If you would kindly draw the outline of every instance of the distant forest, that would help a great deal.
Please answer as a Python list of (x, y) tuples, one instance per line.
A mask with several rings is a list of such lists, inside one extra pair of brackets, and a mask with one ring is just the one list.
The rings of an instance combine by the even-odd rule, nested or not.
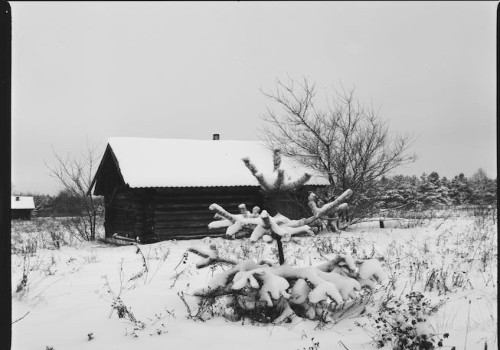
[(377, 181), (371, 192), (374, 197), (379, 200), (379, 206), (385, 209), (389, 209), (397, 207), (420, 208), (429, 208), (435, 206), (450, 205), (475, 205), (486, 206), (488, 205), (497, 206), (497, 179), (490, 179), (483, 170), (479, 169), (474, 175), (468, 178), (462, 173), (450, 179), (444, 177), (440, 177), (437, 172), (425, 173), (419, 177), (398, 175), (390, 177), (383, 177)]

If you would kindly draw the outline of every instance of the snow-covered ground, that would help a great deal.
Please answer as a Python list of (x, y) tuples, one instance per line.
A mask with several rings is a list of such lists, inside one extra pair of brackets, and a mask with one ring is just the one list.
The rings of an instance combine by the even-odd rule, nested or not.
[[(245, 258), (276, 260), (275, 244), (260, 243), (250, 244), (247, 240), (225, 240), (221, 238), (186, 241), (169, 241), (140, 246), (142, 254), (132, 245), (115, 247), (103, 244), (77, 243), (57, 249), (37, 248), (33, 254), (12, 253), (13, 316), (12, 350), (151, 349), (288, 349), (377, 349), (374, 339), (377, 329), (366, 315), (376, 313), (381, 301), (389, 298), (396, 301), (412, 291), (422, 292), (432, 303), (440, 305), (438, 311), (427, 318), (433, 334), (450, 333), (444, 341), (444, 348), (472, 349), (497, 348), (497, 225), (492, 218), (469, 217), (463, 218), (434, 219), (418, 227), (404, 228), (412, 225), (386, 222), (385, 229), (378, 228), (378, 222), (360, 224), (340, 234), (324, 233), (311, 237), (300, 237), (284, 244), (287, 264), (298, 266), (318, 266), (331, 253), (348, 253), (358, 257), (383, 256), (388, 277), (362, 315), (344, 316), (324, 326), (315, 321), (295, 318), (292, 322), (279, 325), (253, 323), (248, 320), (232, 322), (217, 314), (203, 322), (188, 318), (188, 310), (178, 294), (182, 292), (192, 312), (196, 309), (195, 298), (188, 294), (206, 285), (214, 274), (226, 267), (196, 269), (195, 264), (201, 258), (190, 253), (185, 261), (183, 256), (189, 246), (207, 250), (210, 243), (216, 244), (222, 257), (237, 259)], [(113, 306), (113, 293), (120, 296), (123, 303), (144, 326), (134, 330), (134, 324), (126, 318), (119, 318)], [(12, 241), (19, 249), (28, 237), (38, 234), (23, 224), (15, 224), (13, 236), (25, 238)], [(26, 285), (21, 287), (24, 269)], [(148, 270), (144, 274), (144, 260)]]

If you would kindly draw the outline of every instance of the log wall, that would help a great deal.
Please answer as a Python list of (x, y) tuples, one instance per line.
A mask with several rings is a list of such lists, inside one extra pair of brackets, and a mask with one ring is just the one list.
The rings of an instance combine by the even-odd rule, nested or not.
[(32, 209), (11, 209), (11, 219), (19, 219), (30, 220), (31, 218)]
[(226, 229), (209, 230), (207, 226), (214, 218), (215, 213), (207, 208), (213, 203), (217, 203), (231, 213), (239, 213), (238, 205), (244, 203), (250, 212), (255, 205), (265, 209), (273, 216), (278, 212), (292, 219), (297, 219), (309, 215), (307, 208), (307, 195), (313, 188), (305, 187), (300, 191), (285, 195), (264, 197), (258, 187), (243, 186), (239, 187), (145, 188), (115, 190), (113, 194), (105, 196), (106, 211), (105, 220), (106, 236), (110, 237), (115, 233), (127, 237), (134, 238), (138, 237), (144, 242), (151, 241), (177, 239), (190, 239), (224, 235)]
[(210, 204), (215, 203), (219, 204), (232, 213), (238, 212), (238, 205), (245, 203), (250, 210), (256, 205), (262, 208), (263, 198), (257, 187), (220, 187), (216, 188), (189, 188), (127, 189), (119, 191), (113, 197), (105, 195), (106, 211), (106, 236), (110, 237), (115, 233), (127, 237), (135, 238), (137, 235), (142, 240), (156, 239), (161, 240), (199, 238), (209, 236), (216, 236), (224, 234), (225, 230), (209, 230), (207, 226), (214, 218), (215, 213), (208, 208)]

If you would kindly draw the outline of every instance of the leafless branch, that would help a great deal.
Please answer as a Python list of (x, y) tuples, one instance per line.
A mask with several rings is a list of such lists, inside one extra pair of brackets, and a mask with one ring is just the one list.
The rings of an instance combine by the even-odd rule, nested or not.
[(30, 312), (30, 310), (28, 311), (21, 317), (13, 321), (12, 324), (13, 324), (25, 318)]
[(86, 194), (91, 186), (92, 180), (97, 162), (96, 151), (98, 146), (91, 146), (87, 140), (86, 150), (78, 157), (68, 154), (64, 157), (53, 150), (56, 161), (53, 165), (45, 163), (50, 175), (55, 178), (70, 195), (79, 199), (81, 206), (79, 224), (77, 228), (80, 236), (86, 240), (95, 240), (96, 236), (96, 220), (98, 215), (97, 208), (93, 197)]

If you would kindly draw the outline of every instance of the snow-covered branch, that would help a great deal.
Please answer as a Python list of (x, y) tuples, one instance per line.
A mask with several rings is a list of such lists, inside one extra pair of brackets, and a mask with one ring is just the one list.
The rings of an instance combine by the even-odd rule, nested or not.
[(235, 234), (244, 230), (251, 232), (250, 239), (253, 243), (265, 235), (272, 236), (273, 233), (286, 241), (294, 235), (305, 233), (313, 235), (314, 231), (307, 225), (303, 225), (301, 220), (291, 220), (281, 214), (271, 217), (265, 209), (258, 215), (259, 207), (254, 207), (253, 213), (249, 214), (243, 203), (239, 207), (241, 212), (246, 210), (246, 214), (231, 214), (215, 203), (208, 208), (215, 211), (223, 219), (214, 221), (209, 223), (208, 228), (211, 229), (226, 227), (226, 234), (233, 237)]
[(242, 158), (243, 161), (252, 174), (257, 180), (259, 184), (265, 192), (284, 192), (293, 190), (300, 187), (310, 180), (311, 174), (306, 173), (294, 180), (292, 180), (285, 175), (285, 170), (281, 168), (281, 152), (278, 148), (273, 151), (273, 173), (267, 177), (263, 175), (251, 161), (248, 157)]
[(349, 198), (352, 194), (352, 190), (348, 189), (333, 201), (323, 205), (322, 207), (318, 207), (316, 203), (316, 195), (313, 193), (310, 194), (308, 198), (308, 204), (312, 211), (314, 215), (304, 220), (303, 224), (309, 224), (320, 218), (330, 212), (335, 212), (341, 210), (347, 210), (348, 206), (346, 203), (340, 204)]

